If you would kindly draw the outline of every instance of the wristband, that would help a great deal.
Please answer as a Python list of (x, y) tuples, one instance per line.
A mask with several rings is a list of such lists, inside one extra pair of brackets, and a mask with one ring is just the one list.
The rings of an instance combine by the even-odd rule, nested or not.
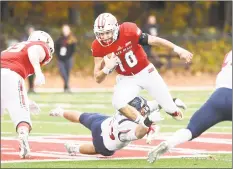
[(110, 69), (109, 69), (106, 67), (105, 66), (102, 70), (105, 74), (109, 74), (110, 73)]
[(143, 122), (144, 126), (149, 127), (154, 123), (148, 118), (150, 117), (146, 117), (146, 118)]

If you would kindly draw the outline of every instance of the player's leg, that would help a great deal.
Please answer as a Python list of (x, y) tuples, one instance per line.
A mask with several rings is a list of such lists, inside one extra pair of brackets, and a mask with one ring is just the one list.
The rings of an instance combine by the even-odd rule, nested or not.
[(133, 107), (128, 105), (128, 103), (136, 97), (142, 88), (140, 87), (134, 77), (117, 76), (117, 82), (114, 88), (114, 91), (112, 101), (113, 107), (117, 110), (118, 110), (129, 119), (136, 120), (138, 116), (140, 113)]
[(174, 102), (172, 97), (167, 86), (162, 78), (156, 70), (153, 71), (149, 73), (148, 72), (144, 72), (145, 76), (143, 76), (143, 86), (149, 93), (159, 104), (164, 110), (166, 112), (174, 118), (178, 120), (179, 120), (183, 119), (183, 115), (182, 111), (178, 108)]
[[(104, 138), (103, 140), (104, 135), (102, 130), (102, 123), (106, 120), (110, 118), (109, 116), (104, 116), (106, 115), (97, 114), (95, 118), (97, 120), (94, 120), (91, 126), (92, 136), (93, 140), (93, 144), (97, 153), (102, 155), (105, 156), (112, 156), (115, 152), (116, 151), (111, 151), (107, 149), (104, 143)], [(108, 136), (109, 138), (109, 135)]]
[(66, 68), (67, 77), (66, 81), (67, 79), (66, 84), (67, 90), (69, 90), (70, 86), (69, 86), (70, 72), (72, 67), (73, 61), (73, 59), (71, 58), (66, 61), (66, 66), (65, 64)]
[(91, 155), (98, 154), (95, 149), (94, 145), (92, 143), (86, 144), (81, 144), (81, 145), (73, 143), (65, 143), (65, 147), (68, 153), (73, 156), (79, 154), (79, 153), (84, 154)]
[(24, 81), (19, 75), (14, 72), (9, 70), (7, 76), (4, 77), (4, 81), (2, 84), (1, 88), (3, 91), (7, 91), (4, 97), (6, 98), (6, 108), (8, 109), (11, 119), (13, 122), (16, 128), (16, 130), (18, 134), (20, 146), (20, 156), (21, 158), (25, 158), (30, 156), (30, 149), (28, 141), (28, 136), (31, 129), (32, 124), (31, 122), (29, 108), (29, 102), (26, 89), (25, 86)]
[(80, 120), (80, 117), (83, 112), (79, 111), (71, 110), (66, 110), (59, 107), (56, 108), (50, 111), (49, 115), (52, 116), (63, 117), (68, 120), (75, 123), (80, 123), (79, 118)]
[(187, 141), (189, 141), (197, 137), (202, 134), (202, 133), (216, 124), (220, 122), (228, 120), (228, 121), (232, 121), (232, 89), (222, 88), (216, 90), (199, 110), (197, 110), (191, 118), (189, 123), (186, 129), (181, 129), (175, 132), (172, 137), (167, 140), (156, 147), (149, 153), (149, 160), (152, 162), (158, 158), (158, 157), (166, 152), (170, 149), (178, 145)]
[(67, 86), (66, 87), (67, 75), (65, 67), (65, 61), (59, 60), (58, 61), (58, 65), (60, 73), (63, 79), (64, 85), (64, 90), (65, 90)]
[(230, 89), (224, 88), (220, 88), (215, 91), (201, 108), (197, 111), (194, 114), (191, 118), (189, 124), (188, 123), (187, 129), (191, 131), (192, 135), (192, 139), (196, 138), (208, 129), (218, 123), (224, 121), (232, 121), (232, 90)]
[[(149, 106), (151, 112), (153, 112), (153, 111), (162, 109), (162, 108), (158, 103), (156, 100), (149, 100), (151, 101), (147, 101), (147, 105)], [(177, 98), (173, 98), (173, 100), (177, 107), (182, 109), (185, 110), (186, 110), (187, 106), (185, 104), (181, 99)]]
[[(102, 115), (97, 113), (85, 113), (77, 111), (69, 110), (65, 110), (59, 107), (57, 108), (52, 110), (49, 114), (51, 116), (63, 117), (68, 120), (75, 123), (80, 123), (90, 130), (92, 131), (92, 135), (95, 140), (99, 138), (101, 134), (102, 133), (99, 133), (97, 128), (99, 127), (100, 128), (101, 123), (99, 123), (99, 121), (103, 121), (105, 119), (109, 117), (109, 116)], [(67, 151), (70, 155), (75, 155), (79, 153), (92, 155), (93, 154), (98, 154), (95, 148), (94, 144), (84, 144), (80, 145), (75, 143), (66, 143), (64, 144)], [(100, 146), (104, 143), (99, 142), (101, 143), (97, 146)]]
[(70, 110), (65, 110), (59, 107), (56, 108), (50, 111), (49, 115), (52, 116), (63, 117), (68, 120), (75, 123), (80, 123), (82, 124), (87, 128), (91, 130), (91, 126), (94, 120), (96, 120), (96, 117), (100, 115), (97, 113), (85, 113), (80, 111)]
[(90, 129), (92, 133), (93, 143), (94, 144), (86, 144), (82, 145), (71, 143), (66, 143), (65, 146), (67, 150), (71, 155), (79, 153), (92, 155), (93, 154), (101, 154), (105, 156), (108, 156), (113, 154), (114, 152), (107, 150), (103, 142), (101, 125), (103, 121), (110, 117), (97, 113), (82, 113), (80, 117), (80, 123), (86, 127), (86, 128)]

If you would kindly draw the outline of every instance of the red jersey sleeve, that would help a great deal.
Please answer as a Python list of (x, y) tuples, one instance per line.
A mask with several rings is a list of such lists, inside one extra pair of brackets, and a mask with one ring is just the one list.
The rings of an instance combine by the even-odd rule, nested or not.
[(97, 40), (94, 40), (92, 44), (91, 50), (92, 52), (92, 56), (95, 57), (103, 57), (103, 54), (102, 54), (100, 45)]
[(139, 38), (142, 32), (140, 28), (138, 28), (138, 26), (134, 23), (128, 22), (126, 22), (122, 24), (124, 32), (125, 35), (128, 36), (129, 36), (137, 42), (139, 41)]

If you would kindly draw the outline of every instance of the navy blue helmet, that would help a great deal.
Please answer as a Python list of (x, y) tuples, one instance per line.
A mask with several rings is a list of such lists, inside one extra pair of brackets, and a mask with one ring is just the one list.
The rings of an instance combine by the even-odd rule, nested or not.
[[(135, 97), (133, 100), (128, 103), (130, 105), (135, 108), (144, 116), (150, 112), (150, 109), (147, 103), (147, 100), (142, 97)], [(144, 109), (144, 112), (142, 112), (142, 109)]]

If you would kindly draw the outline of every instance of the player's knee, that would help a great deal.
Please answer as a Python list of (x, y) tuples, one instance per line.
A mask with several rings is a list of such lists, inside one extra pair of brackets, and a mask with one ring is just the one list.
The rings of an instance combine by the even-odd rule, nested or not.
[(145, 133), (139, 132), (140, 133), (135, 133), (136, 138), (138, 139), (142, 139), (145, 135)]
[(29, 133), (32, 129), (32, 125), (31, 122), (22, 121), (18, 122), (18, 124), (16, 126), (16, 133), (20, 127), (24, 127), (28, 129)]

